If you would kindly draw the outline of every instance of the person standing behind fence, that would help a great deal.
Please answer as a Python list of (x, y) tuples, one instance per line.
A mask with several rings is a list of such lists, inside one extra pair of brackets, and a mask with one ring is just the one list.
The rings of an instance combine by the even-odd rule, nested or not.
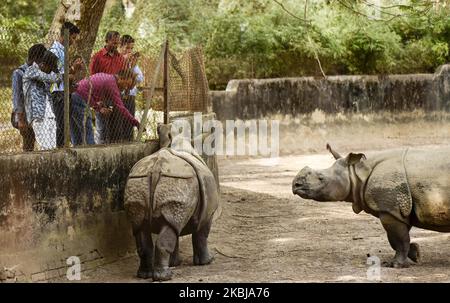
[(35, 135), (32, 127), (27, 123), (26, 119), (23, 88), (23, 76), (26, 69), (34, 63), (40, 64), (43, 56), (46, 51), (44, 44), (34, 44), (28, 51), (27, 63), (19, 67), (12, 73), (12, 79), (13, 112), (11, 118), (11, 120), (13, 127), (18, 129), (22, 137), (23, 151), (33, 151), (35, 143)]
[[(105, 100), (111, 100), (122, 115), (126, 119), (135, 127), (139, 127), (139, 122), (128, 112), (123, 103), (121, 97), (121, 90), (130, 89), (135, 81), (132, 72), (129, 70), (125, 70), (120, 72), (116, 75), (112, 75), (104, 73), (98, 73), (84, 79), (79, 82), (76, 90), (72, 95), (73, 100), (77, 100), (77, 102), (86, 102), (95, 110), (97, 114), (107, 117), (111, 116), (112, 110), (109, 106), (105, 106)], [(93, 140), (94, 136), (92, 130), (92, 123), (91, 126), (87, 126), (86, 129), (80, 129), (80, 133), (86, 133), (87, 140)]]
[[(64, 83), (60, 83), (59, 85), (53, 85), (51, 89), (52, 95), (53, 110), (56, 118), (57, 132), (57, 147), (60, 148), (64, 146), (64, 88)], [(69, 31), (69, 40), (68, 42), (69, 46), (74, 44), (78, 37), (80, 33), (80, 29), (75, 25), (70, 22), (64, 22), (61, 28), (59, 39), (54, 41), (53, 45), (48, 49), (57, 56), (58, 60), (58, 69), (60, 74), (64, 74), (64, 58), (65, 60), (64, 33), (67, 28)]]
[[(135, 99), (138, 91), (136, 85), (143, 82), (144, 78), (143, 74), (141, 70), (137, 64), (138, 59), (140, 55), (139, 52), (133, 53), (135, 42), (134, 38), (129, 35), (123, 35), (121, 38), (121, 45), (120, 52), (126, 60), (127, 68), (131, 69), (135, 77), (135, 82), (131, 90), (126, 90), (122, 92), (123, 100), (125, 106), (132, 115), (135, 116)], [(109, 119), (112, 120), (118, 120), (117, 124), (120, 128), (118, 131), (118, 136), (116, 141), (129, 142), (133, 140), (133, 126), (125, 119), (118, 114), (116, 119)]]
[(41, 150), (47, 150), (56, 148), (56, 123), (55, 118), (50, 101), (51, 97), (50, 92), (50, 85), (53, 83), (60, 83), (63, 79), (62, 75), (58, 73), (58, 68), (57, 63), (58, 59), (51, 51), (45, 51), (41, 64), (34, 63), (26, 69), (23, 78), (23, 86), (25, 105), (25, 109), (28, 123), (32, 126), (37, 141)]
[[(106, 35), (105, 39), (106, 45), (91, 58), (90, 71), (91, 75), (99, 73), (109, 74), (113, 75), (125, 68), (125, 58), (117, 51), (120, 44), (120, 33), (116, 31), (109, 31)], [(109, 133), (107, 116), (106, 116), (98, 112), (96, 114), (96, 121), (97, 143), (101, 144), (105, 143), (107, 134)], [(104, 100), (105, 106), (112, 106), (112, 100)]]

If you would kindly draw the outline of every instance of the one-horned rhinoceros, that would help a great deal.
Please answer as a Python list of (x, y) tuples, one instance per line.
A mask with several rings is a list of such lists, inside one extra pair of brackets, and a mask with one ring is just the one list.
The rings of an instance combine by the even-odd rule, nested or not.
[[(160, 281), (172, 279), (172, 272), (169, 267), (179, 265), (178, 242), (180, 236), (192, 234), (193, 256), (194, 265), (202, 265), (209, 264), (213, 259), (208, 250), (207, 241), (214, 213), (218, 207), (218, 191), (215, 179), (212, 173), (201, 158), (193, 149), (189, 152), (183, 151), (178, 151), (168, 147), (171, 141), (169, 125), (159, 125), (158, 130), (161, 150), (142, 159), (134, 165), (129, 175), (125, 190), (125, 209), (132, 225), (132, 230), (136, 240), (137, 251), (140, 258), (140, 265), (136, 276), (142, 278), (152, 278)], [(154, 245), (152, 239), (152, 233), (159, 235)]]
[(351, 202), (355, 213), (366, 212), (379, 218), (387, 234), (390, 245), (396, 252), (393, 260), (383, 265), (397, 268), (408, 266), (408, 256), (413, 262), (418, 262), (420, 257), (419, 246), (415, 243), (410, 243), (409, 232), (412, 226), (435, 231), (450, 232), (450, 147), (445, 147), (430, 149), (408, 149), (383, 152), (376, 156), (366, 159), (364, 154), (349, 153), (344, 159), (327, 144), (328, 150), (332, 153), (336, 161), (330, 168), (322, 170), (314, 170), (308, 167), (303, 168), (297, 175), (293, 181), (292, 188), (293, 193), (303, 198), (319, 201), (344, 201)]

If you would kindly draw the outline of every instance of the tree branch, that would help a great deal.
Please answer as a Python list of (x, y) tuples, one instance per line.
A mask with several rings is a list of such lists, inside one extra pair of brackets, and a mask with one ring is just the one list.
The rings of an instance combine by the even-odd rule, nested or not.
[(385, 19), (374, 18), (352, 7), (352, 5), (348, 3), (343, 0), (336, 0), (340, 5), (358, 15), (363, 16), (374, 21), (381, 22), (389, 22), (396, 18), (414, 15), (426, 14), (430, 11), (432, 7), (434, 2), (432, 1), (422, 5), (426, 7), (422, 10), (413, 13), (407, 14), (396, 14), (389, 12), (383, 9), (389, 8), (400, 7), (407, 7), (412, 8), (412, 6), (400, 5), (383, 7), (372, 4), (364, 0), (363, 1), (367, 6), (374, 7), (380, 11), (383, 14), (392, 16), (391, 18)]
[[(314, 29), (311, 24), (311, 20), (308, 20), (307, 18), (308, 0), (305, 0), (304, 14), (304, 18), (301, 18), (297, 16), (285, 8), (283, 4), (276, 0), (271, 0), (280, 6), (286, 13), (295, 18), (302, 21), (302, 22), (307, 23), (306, 26), (307, 30), (311, 29), (314, 30)], [(323, 77), (326, 78), (326, 75), (322, 67), (320, 59), (317, 50), (315, 46), (312, 42), (312, 40), (310, 36), (309, 31), (307, 31), (307, 37), (310, 44), (311, 44), (314, 55), (314, 57), (318, 64), (320, 70)]]
[[(311, 22), (311, 20), (306, 20), (306, 18), (304, 19), (297, 16), (285, 8), (283, 4), (276, 0), (271, 0), (281, 7), (283, 11), (284, 11), (291, 16), (305, 23), (309, 26)], [(305, 9), (306, 11), (306, 8)]]

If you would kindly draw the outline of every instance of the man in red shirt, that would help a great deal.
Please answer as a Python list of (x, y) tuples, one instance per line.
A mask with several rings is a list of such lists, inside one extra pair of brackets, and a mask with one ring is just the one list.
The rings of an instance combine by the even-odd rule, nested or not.
[[(109, 31), (106, 35), (105, 39), (106, 45), (92, 57), (90, 67), (91, 76), (98, 73), (110, 74), (113, 75), (124, 69), (126, 64), (126, 61), (122, 54), (117, 51), (120, 44), (120, 34), (116, 31)], [(96, 128), (96, 143), (102, 144), (108, 141), (109, 142), (114, 141), (113, 139), (118, 129), (117, 124), (114, 118), (103, 114), (97, 111), (95, 124)], [(103, 100), (106, 107), (114, 106), (112, 100)]]
[(116, 31), (111, 31), (106, 34), (106, 46), (96, 53), (92, 58), (90, 66), (90, 71), (91, 75), (98, 73), (116, 74), (125, 68), (125, 59), (122, 54), (118, 53), (118, 48), (120, 44), (120, 34)]

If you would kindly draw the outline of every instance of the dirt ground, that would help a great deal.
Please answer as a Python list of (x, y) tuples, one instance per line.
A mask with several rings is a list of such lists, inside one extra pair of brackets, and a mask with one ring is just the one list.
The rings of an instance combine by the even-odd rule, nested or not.
[[(441, 144), (450, 145), (450, 125), (445, 123), (437, 124), (408, 122), (403, 125), (387, 126), (365, 129), (345, 126), (337, 127), (324, 126), (310, 132), (289, 132), (286, 127), (280, 142), (290, 146), (281, 152), (279, 158), (219, 158), (221, 189), (221, 214), (213, 225), (209, 240), (210, 250), (215, 256), (214, 263), (206, 266), (193, 266), (192, 261), (192, 250), (189, 236), (183, 237), (180, 243), (180, 250), (183, 261), (181, 266), (173, 269), (174, 275), (172, 282), (358, 282), (377, 281), (368, 276), (371, 267), (367, 264), (369, 255), (378, 257), (382, 262), (390, 259), (394, 253), (389, 244), (385, 233), (378, 219), (367, 214), (354, 215), (350, 203), (321, 203), (303, 200), (291, 193), (291, 182), (298, 171), (306, 165), (315, 168), (325, 168), (333, 163), (333, 158), (326, 151), (324, 146), (327, 140), (331, 140), (342, 154), (352, 151), (368, 151), (367, 156), (380, 149), (427, 145), (431, 149)], [(405, 269), (381, 268), (379, 282), (450, 282), (450, 234), (440, 233), (413, 228), (411, 232), (411, 240), (420, 244), (422, 251), (422, 262)], [(135, 255), (122, 260), (82, 273), (82, 282), (150, 282), (135, 278), (139, 259)], [(318, 133), (322, 136), (319, 141), (314, 135)]]

